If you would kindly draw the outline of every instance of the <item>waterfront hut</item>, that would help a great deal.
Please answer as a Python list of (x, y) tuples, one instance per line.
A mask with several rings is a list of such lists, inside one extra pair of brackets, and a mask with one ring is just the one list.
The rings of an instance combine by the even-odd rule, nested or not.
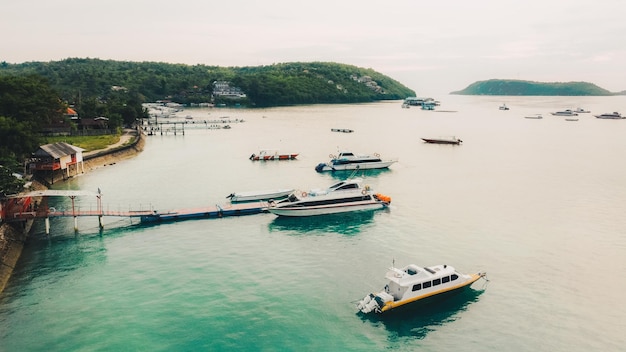
[(83, 150), (85, 149), (62, 142), (49, 144), (43, 145), (33, 154), (34, 160), (34, 164), (30, 164), (33, 171), (42, 174), (45, 181), (45, 173), (48, 171), (51, 179), (50, 182), (54, 184), (55, 174), (60, 173), (63, 179), (70, 177), (72, 168), (76, 176), (79, 172), (84, 173)]

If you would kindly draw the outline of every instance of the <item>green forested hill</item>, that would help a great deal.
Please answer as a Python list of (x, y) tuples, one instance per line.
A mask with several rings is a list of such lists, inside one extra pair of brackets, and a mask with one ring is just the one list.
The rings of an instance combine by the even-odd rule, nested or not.
[(373, 70), (344, 64), (319, 62), (303, 63), (287, 63), (254, 67), (224, 67), (200, 65), (189, 65), (154, 62), (131, 62), (82, 58), (71, 58), (60, 61), (46, 62), (32, 62), (17, 64), (0, 63), (0, 75), (14, 75), (37, 74), (47, 79), (52, 87), (57, 90), (64, 100), (72, 104), (86, 97), (100, 97), (107, 96), (113, 87), (138, 94), (141, 99), (146, 102), (167, 99), (181, 103), (211, 102), (212, 86), (213, 81), (229, 81), (230, 85), (240, 88), (248, 97), (241, 103), (256, 106), (270, 106), (324, 103), (347, 103), (403, 99), (416, 93), (397, 81)]
[(606, 96), (619, 94), (610, 92), (591, 83), (583, 82), (560, 82), (550, 83), (515, 80), (504, 80), (492, 79), (494, 80), (480, 81), (473, 83), (463, 90), (453, 92), (450, 94), (467, 95), (491, 95), (514, 96)]

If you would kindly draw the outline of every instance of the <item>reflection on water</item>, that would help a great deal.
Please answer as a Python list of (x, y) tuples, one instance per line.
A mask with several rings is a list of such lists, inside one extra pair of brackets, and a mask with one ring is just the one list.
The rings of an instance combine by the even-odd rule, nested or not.
[(393, 172), (394, 171), (388, 168), (378, 169), (356, 170), (339, 170), (325, 173), (333, 178), (339, 180), (344, 180), (348, 178), (355, 177), (360, 177), (366, 180), (369, 177), (376, 177), (382, 174)]
[(409, 338), (424, 339), (429, 332), (434, 331), (439, 327), (457, 320), (470, 304), (478, 301), (479, 297), (485, 290), (469, 288), (454, 293), (448, 294), (444, 297), (436, 297), (422, 302), (418, 302), (411, 304), (396, 311), (393, 310), (382, 315), (370, 314), (366, 315), (358, 313), (364, 321), (368, 321), (375, 325), (383, 325), (389, 333), (389, 339), (394, 340), (401, 338)]
[(362, 231), (364, 228), (372, 225), (375, 211), (358, 211), (353, 212), (306, 217), (276, 217), (269, 225), (269, 232), (280, 231), (287, 232), (290, 234), (311, 234), (338, 233), (346, 235), (355, 235)]

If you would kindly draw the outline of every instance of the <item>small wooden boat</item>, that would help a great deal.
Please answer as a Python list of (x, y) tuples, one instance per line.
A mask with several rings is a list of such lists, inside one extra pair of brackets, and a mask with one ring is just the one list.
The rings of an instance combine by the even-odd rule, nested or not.
[(284, 160), (289, 160), (296, 159), (299, 153), (280, 153), (276, 150), (261, 150), (257, 156), (257, 154), (253, 154), (248, 158), (253, 161), (263, 161)]
[(332, 128), (331, 131), (334, 132), (351, 133), (355, 131), (351, 129), (340, 129)]
[(453, 144), (458, 145), (463, 142), (462, 141), (462, 140), (454, 136), (450, 136), (450, 137), (427, 138), (420, 138), (427, 143), (438, 144)]

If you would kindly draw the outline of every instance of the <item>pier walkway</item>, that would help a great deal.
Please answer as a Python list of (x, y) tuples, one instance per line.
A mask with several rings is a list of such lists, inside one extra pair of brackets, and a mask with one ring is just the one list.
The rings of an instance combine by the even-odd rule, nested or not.
[[(223, 205), (213, 205), (202, 207), (163, 211), (151, 210), (105, 210), (102, 204), (102, 195), (98, 189), (98, 193), (85, 191), (46, 190), (31, 192), (23, 195), (9, 196), (15, 201), (13, 207), (6, 212), (6, 222), (17, 222), (40, 218), (44, 219), (46, 223), (46, 235), (50, 232), (49, 219), (55, 217), (73, 217), (76, 232), (78, 228), (77, 218), (82, 217), (95, 216), (99, 218), (100, 227), (103, 228), (102, 217), (118, 217), (139, 218), (142, 223), (155, 223), (206, 218), (217, 218), (257, 214), (267, 212), (268, 202), (262, 201), (243, 203), (234, 203)], [(47, 206), (47, 197), (62, 196), (69, 197), (72, 201), (71, 209), (56, 210), (56, 208)], [(95, 196), (97, 200), (97, 209), (83, 210), (75, 208), (74, 199), (79, 196)], [(32, 197), (41, 197), (42, 201), (39, 206), (33, 206), (31, 202)], [(20, 204), (28, 203), (27, 206), (20, 206)]]

